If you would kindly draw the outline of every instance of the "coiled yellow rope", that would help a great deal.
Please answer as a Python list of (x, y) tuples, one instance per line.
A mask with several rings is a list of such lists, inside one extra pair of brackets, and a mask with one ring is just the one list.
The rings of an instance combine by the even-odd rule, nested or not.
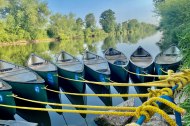
[(23, 98), (16, 95), (11, 95), (7, 97), (13, 97), (17, 99), (20, 99), (21, 100), (30, 102), (35, 103), (48, 105), (59, 106), (69, 107), (84, 108), (97, 109), (101, 109), (116, 110), (126, 110), (135, 111), (137, 107), (125, 107), (111, 106), (99, 106), (85, 105), (80, 105), (66, 104), (52, 103), (39, 101)]

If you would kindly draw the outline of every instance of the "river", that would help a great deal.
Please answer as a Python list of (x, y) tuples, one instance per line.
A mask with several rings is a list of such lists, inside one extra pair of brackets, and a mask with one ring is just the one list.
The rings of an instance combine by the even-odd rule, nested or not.
[[(69, 41), (57, 42), (47, 43), (29, 44), (25, 46), (16, 46), (0, 47), (0, 59), (10, 61), (22, 65), (24, 65), (28, 57), (32, 53), (36, 53), (48, 59), (53, 61), (58, 53), (62, 50), (64, 50), (76, 56), (80, 59), (82, 58), (82, 55), (85, 50), (89, 50), (94, 52), (102, 56), (103, 56), (103, 51), (109, 47), (113, 47), (121, 51), (129, 58), (135, 49), (139, 46), (141, 46), (151, 53), (154, 58), (160, 51), (160, 49), (157, 43), (162, 37), (162, 32), (157, 32), (150, 36), (142, 38), (135, 39), (131, 39), (123, 37), (108, 37), (103, 40), (75, 41)], [(96, 126), (94, 119), (97, 115), (85, 115), (65, 113), (45, 112), (19, 111), (15, 116), (15, 120), (22, 120), (20, 121), (26, 120), (32, 122), (36, 122), (40, 124), (40, 126), (85, 126), (85, 125), (92, 126)], [(117, 105), (125, 100), (121, 98), (108, 98), (103, 100), (98, 97), (86, 97), (87, 105)], [(69, 104), (84, 103), (83, 98), (63, 95), (59, 96), (54, 94), (50, 94), (50, 102), (56, 102), (60, 103)], [(86, 89), (86, 93), (94, 93), (92, 89), (91, 90), (87, 85)], [(111, 86), (111, 93), (117, 93), (117, 90)], [(136, 93), (133, 87), (130, 87), (129, 93)], [(141, 104), (140, 100), (136, 98), (135, 103), (137, 105)], [(51, 106), (47, 106), (47, 108), (52, 108)], [(76, 109), (74, 108), (66, 108), (69, 109)]]

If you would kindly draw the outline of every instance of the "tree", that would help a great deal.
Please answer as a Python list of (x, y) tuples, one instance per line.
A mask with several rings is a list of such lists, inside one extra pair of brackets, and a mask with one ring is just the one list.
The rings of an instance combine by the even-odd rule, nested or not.
[(100, 19), (99, 21), (104, 31), (107, 33), (113, 32), (115, 27), (116, 22), (115, 21), (115, 13), (110, 9), (105, 11), (101, 14)]
[(122, 31), (122, 27), (120, 23), (119, 23), (115, 25), (115, 30), (117, 35), (120, 35)]
[(81, 30), (83, 27), (84, 23), (82, 19), (81, 18), (77, 18), (76, 20), (77, 30)]
[(43, 36), (45, 32), (45, 28), (47, 21), (48, 18), (47, 18), (50, 13), (46, 3), (40, 0), (6, 0), (6, 5), (1, 7), (0, 10), (0, 17), (4, 20), (6, 21), (6, 26), (7, 24), (6, 31), (9, 33), (18, 36), (18, 39), (34, 39), (39, 38)]
[(95, 17), (93, 13), (90, 13), (86, 15), (85, 18), (86, 28), (96, 29), (95, 28), (96, 25), (94, 24), (96, 24)]

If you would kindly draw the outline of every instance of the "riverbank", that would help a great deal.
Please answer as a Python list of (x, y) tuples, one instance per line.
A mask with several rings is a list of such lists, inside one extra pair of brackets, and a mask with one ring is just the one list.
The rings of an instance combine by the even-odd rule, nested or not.
[(32, 40), (21, 40), (13, 42), (2, 42), (0, 43), (0, 47), (12, 46), (21, 45), (25, 45), (33, 43), (42, 43), (49, 42), (53, 42), (58, 41), (54, 38), (44, 38), (46, 39)]

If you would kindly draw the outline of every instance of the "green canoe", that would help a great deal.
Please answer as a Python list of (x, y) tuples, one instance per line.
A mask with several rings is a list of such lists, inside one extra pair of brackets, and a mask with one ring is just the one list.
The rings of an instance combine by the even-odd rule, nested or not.
[[(108, 63), (104, 58), (93, 53), (88, 51), (86, 51), (83, 56), (83, 60), (85, 65), (85, 78), (92, 78), (91, 82), (92, 81), (105, 82), (109, 82), (111, 73), (110, 70)], [(105, 86), (109, 91), (110, 87), (111, 86)]]
[[(2, 80), (0, 80), (0, 104), (15, 106), (15, 102), (13, 97), (8, 97), (8, 95), (12, 95), (13, 94), (12, 91), (12, 87)], [(0, 105), (0, 110), (1, 114), (0, 115), (0, 119), (13, 119), (15, 112), (16, 114), (16, 109), (12, 108), (1, 107)]]
[[(81, 62), (75, 57), (69, 54), (64, 51), (62, 51), (58, 56), (56, 60), (56, 61), (55, 65), (56, 64), (58, 68), (58, 73), (59, 75), (64, 77), (67, 78), (78, 80), (82, 80), (84, 77), (84, 64)], [(75, 88), (80, 92), (82, 92), (85, 87), (85, 83), (81, 82), (78, 82), (66, 80), (62, 78), (59, 79), (63, 79), (64, 82), (60, 84), (68, 84), (73, 85), (71, 86)]]
[(45, 85), (45, 81), (39, 76), (35, 73), (30, 70), (30, 69), (20, 66), (14, 64), (1, 60), (0, 61), (0, 79), (1, 79), (6, 82), (10, 85), (12, 86), (13, 93), (21, 97), (33, 100), (42, 101), (47, 101), (47, 97), (46, 90), (44, 90)]
[(48, 89), (49, 88), (56, 90), (59, 90), (58, 79), (58, 75), (57, 77), (58, 73), (57, 68), (53, 63), (42, 58), (41, 57), (34, 54), (31, 54), (27, 62), (27, 66), (32, 70), (34, 71), (39, 75), (45, 80), (46, 85), (48, 85)]
[[(130, 57), (130, 71), (137, 74), (154, 74), (154, 65), (153, 60), (154, 62), (153, 58), (150, 53), (145, 50), (145, 49), (140, 46), (139, 46)], [(152, 77), (146, 77), (138, 75), (132, 74), (130, 74), (131, 80), (135, 83), (141, 83), (153, 81), (155, 79)], [(135, 86), (135, 88), (138, 94), (139, 93), (147, 93), (147, 87), (141, 87)], [(143, 98), (140, 100), (144, 101), (147, 99)]]
[[(105, 57), (107, 60), (108, 61), (111, 72), (111, 80), (117, 82), (124, 83), (128, 83), (129, 79), (129, 73), (125, 70), (128, 70), (129, 66), (129, 61), (127, 57), (121, 52), (115, 49), (111, 48), (108, 49), (104, 51), (106, 52), (104, 53)], [(115, 87), (118, 92), (121, 93), (128, 93), (128, 87)]]
[(170, 69), (174, 71), (175, 72), (177, 71), (182, 61), (182, 57), (183, 58), (179, 49), (175, 46), (170, 46), (169, 48), (162, 52), (157, 55), (154, 62), (155, 64), (155, 71), (157, 75), (162, 75), (167, 74), (162, 71), (162, 70), (167, 71)]

